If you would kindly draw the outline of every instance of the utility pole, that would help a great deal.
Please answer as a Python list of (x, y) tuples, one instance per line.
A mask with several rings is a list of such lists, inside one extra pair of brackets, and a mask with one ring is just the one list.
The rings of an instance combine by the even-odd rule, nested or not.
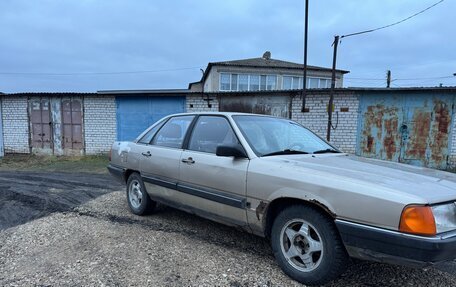
[(336, 65), (337, 51), (339, 40), (339, 35), (335, 36), (333, 44), (334, 48), (333, 54), (332, 73), (330, 96), (328, 108), (328, 116), (327, 135), (327, 139), (328, 143), (330, 141), (330, 137), (332, 125), (332, 117), (333, 107), (334, 97), (334, 93), (336, 82)]
[(305, 13), (304, 34), (304, 56), (303, 77), (303, 86), (301, 94), (302, 102), (302, 107), (301, 112), (305, 112), (306, 98), (306, 88), (307, 80), (306, 82), (307, 74), (307, 49), (308, 29), (308, 10), (309, 0), (305, 0)]
[(387, 70), (386, 80), (387, 82), (387, 86), (385, 87), (390, 88), (391, 80), (391, 71), (389, 70)]

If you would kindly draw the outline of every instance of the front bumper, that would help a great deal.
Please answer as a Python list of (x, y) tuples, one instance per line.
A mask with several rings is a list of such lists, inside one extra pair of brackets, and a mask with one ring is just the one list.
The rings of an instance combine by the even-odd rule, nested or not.
[(434, 264), (439, 262), (448, 261), (456, 258), (456, 233), (452, 232), (438, 235), (433, 237), (428, 237), (412, 235), (390, 230), (373, 227), (341, 220), (336, 220), (336, 225), (340, 233), (343, 242), (350, 256), (366, 260), (421, 267)]

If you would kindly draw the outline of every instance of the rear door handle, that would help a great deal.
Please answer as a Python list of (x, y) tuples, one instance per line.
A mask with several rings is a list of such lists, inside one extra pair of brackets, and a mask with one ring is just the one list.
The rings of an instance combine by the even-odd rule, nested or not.
[(181, 161), (188, 164), (194, 164), (195, 162), (192, 157), (190, 157), (186, 159), (182, 159)]
[(151, 155), (150, 151), (147, 151), (145, 154), (143, 151), (142, 155), (148, 157), (152, 156)]

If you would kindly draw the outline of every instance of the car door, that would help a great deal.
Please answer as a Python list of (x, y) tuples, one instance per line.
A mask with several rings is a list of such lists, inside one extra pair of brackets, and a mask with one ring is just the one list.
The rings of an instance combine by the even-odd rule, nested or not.
[(246, 177), (249, 159), (245, 158), (224, 157), (215, 155), (218, 145), (240, 145), (238, 140), (227, 118), (223, 116), (203, 115), (198, 117), (189, 138), (187, 148), (183, 152), (181, 157), (178, 188), (182, 192), (181, 199), (195, 208), (209, 214), (212, 219), (218, 219), (238, 225), (246, 225)]
[[(186, 116), (176, 116), (171, 118), (165, 123), (154, 133), (153, 128), (144, 136), (145, 140), (141, 139), (137, 144), (138, 151), (141, 155), (140, 158), (140, 168), (141, 176), (144, 182), (147, 191), (152, 198), (157, 197), (163, 200), (172, 200), (175, 194), (177, 186), (177, 182), (179, 177), (179, 167), (182, 150), (182, 146), (189, 127), (195, 116), (190, 115)], [(147, 145), (148, 137), (152, 137), (152, 139)]]

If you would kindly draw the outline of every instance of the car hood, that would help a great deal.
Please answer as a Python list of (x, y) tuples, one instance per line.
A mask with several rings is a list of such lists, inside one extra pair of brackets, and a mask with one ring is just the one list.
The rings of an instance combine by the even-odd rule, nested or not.
[(379, 188), (391, 190), (413, 198), (420, 198), (424, 202), (431, 204), (456, 200), (456, 174), (432, 169), (413, 166), (405, 164), (365, 158), (344, 154), (320, 154), (318, 155), (292, 155), (263, 157), (262, 159), (278, 164), (283, 168), (285, 164), (293, 168), (304, 168), (307, 172), (311, 170), (321, 175), (326, 174), (328, 178), (340, 181), (342, 185), (344, 182), (356, 182), (368, 188)]

